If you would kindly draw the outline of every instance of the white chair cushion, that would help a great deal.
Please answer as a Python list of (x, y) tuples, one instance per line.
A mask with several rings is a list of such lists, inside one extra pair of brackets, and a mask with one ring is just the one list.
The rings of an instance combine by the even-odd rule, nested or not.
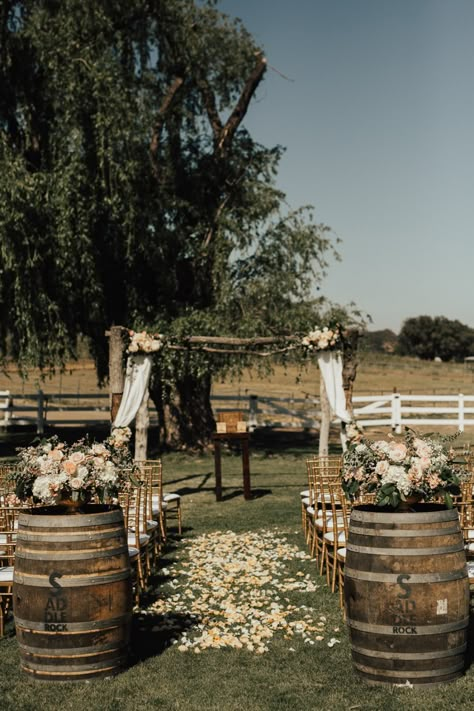
[(156, 521), (148, 521), (147, 519), (147, 532), (152, 531), (154, 531), (158, 526), (158, 522)]
[(346, 557), (347, 549), (344, 547), (340, 548), (338, 548), (337, 553), (338, 558), (342, 558), (345, 562)]
[(310, 496), (310, 492), (309, 490), (305, 490), (300, 492), (300, 496), (303, 498), (306, 498)]
[(0, 568), (0, 583), (11, 583), (13, 582), (13, 578), (14, 568), (13, 566), (5, 566), (7, 567)]
[(154, 495), (152, 498), (152, 508), (157, 510), (159, 511), (161, 507), (165, 511), (167, 507), (166, 501), (161, 501), (160, 503), (159, 497)]
[(139, 556), (139, 550), (133, 546), (128, 545), (128, 551), (130, 560), (133, 560)]
[[(328, 515), (326, 522), (326, 530), (332, 530), (334, 526), (333, 525), (333, 519), (332, 515)], [(318, 528), (323, 529), (324, 527), (324, 518), (318, 518), (315, 520), (315, 524)], [(344, 519), (341, 515), (341, 517), (337, 517), (337, 525), (341, 527), (344, 523)]]
[[(302, 498), (301, 502), (304, 506), (309, 507), (311, 502), (309, 497), (305, 497), (307, 498)], [(313, 510), (314, 512), (314, 509)]]
[[(324, 535), (324, 539), (328, 542), (332, 544), (335, 540), (335, 535), (334, 531), (329, 531)], [(338, 533), (337, 538), (337, 543), (345, 544), (346, 540), (345, 533), (346, 532), (342, 531)]]
[(163, 496), (163, 501), (166, 502), (177, 501), (181, 498), (179, 494), (173, 493), (164, 493)]
[[(141, 546), (142, 546), (146, 545), (149, 541), (150, 540), (150, 536), (146, 534), (140, 532), (139, 537), (139, 542)], [(127, 542), (129, 546), (129, 547), (134, 545), (136, 541), (136, 537), (134, 532), (130, 532), (128, 535)]]

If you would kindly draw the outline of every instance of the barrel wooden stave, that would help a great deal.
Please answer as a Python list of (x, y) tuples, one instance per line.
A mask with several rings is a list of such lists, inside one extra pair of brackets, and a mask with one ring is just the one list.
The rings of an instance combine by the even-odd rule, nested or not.
[(372, 507), (359, 507), (352, 512), (345, 569), (346, 616), (351, 640), (354, 668), (368, 684), (405, 684), (430, 686), (457, 679), (463, 673), (469, 610), (469, 591), (463, 542), (456, 512), (434, 507), (407, 514), (386, 514)]
[(20, 516), (19, 521), (13, 597), (15, 622), (23, 670), (29, 675), (41, 680), (80, 680), (116, 674), (126, 666), (132, 605), (131, 572), (122, 513), (118, 507), (92, 507), (86, 515), (81, 514), (57, 516), (48, 510), (36, 510)]

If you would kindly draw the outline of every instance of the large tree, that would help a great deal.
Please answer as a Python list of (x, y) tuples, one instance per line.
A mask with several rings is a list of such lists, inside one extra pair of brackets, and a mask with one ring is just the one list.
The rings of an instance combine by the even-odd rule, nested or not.
[[(20, 366), (57, 367), (74, 355), (79, 333), (89, 338), (100, 378), (106, 375), (107, 345), (104, 333), (111, 324), (159, 329), (180, 338), (195, 332), (239, 334), (290, 333), (302, 326), (315, 309), (305, 304), (311, 288), (325, 270), (332, 247), (327, 228), (315, 222), (309, 209), (286, 211), (283, 194), (273, 185), (282, 148), (258, 145), (245, 128), (244, 118), (267, 68), (264, 54), (241, 24), (221, 14), (213, 1), (201, 3), (183, 0), (5, 0), (0, 9), (0, 346), (4, 356), (9, 351)], [(213, 424), (209, 399), (211, 379), (207, 361), (187, 350), (175, 352), (158, 362), (151, 390), (163, 425), (187, 443), (204, 441)]]
[(467, 356), (472, 355), (474, 346), (474, 330), (457, 320), (452, 320), (441, 316), (433, 317), (425, 315), (406, 319), (403, 324), (398, 339), (397, 351), (402, 355), (416, 356), (423, 359), (432, 359), (438, 357), (445, 361), (461, 361)]

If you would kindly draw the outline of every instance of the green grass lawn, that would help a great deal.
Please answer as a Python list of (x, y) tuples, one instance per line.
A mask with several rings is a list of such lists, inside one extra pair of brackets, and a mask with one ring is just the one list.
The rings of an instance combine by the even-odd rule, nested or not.
[[(134, 620), (131, 666), (115, 678), (87, 683), (37, 683), (20, 673), (18, 648), (12, 631), (0, 643), (0, 708), (37, 711), (48, 709), (102, 711), (144, 709), (231, 711), (238, 710), (263, 711), (321, 709), (345, 710), (454, 709), (473, 706), (474, 680), (471, 669), (457, 682), (426, 691), (366, 686), (352, 671), (350, 646), (337, 599), (318, 575), (314, 562), (303, 555), (306, 551), (300, 524), (299, 491), (305, 487), (305, 453), (271, 456), (253, 452), (251, 460), (253, 499), (245, 502), (242, 495), (241, 465), (239, 456), (223, 455), (224, 501), (215, 502), (212, 456), (167, 455), (164, 459), (165, 490), (182, 493), (184, 526), (182, 541), (172, 536), (153, 581), (154, 588)], [(197, 601), (196, 577), (200, 572), (200, 556), (205, 556), (207, 541), (214, 546), (209, 558), (216, 558), (220, 537), (215, 534), (222, 531), (222, 546), (230, 572), (234, 569), (229, 539), (248, 542), (250, 553), (260, 540), (268, 552), (268, 541), (274, 536), (276, 550), (272, 579), (261, 586), (264, 599), (262, 614), (267, 615), (266, 604), (273, 610), (293, 611), (264, 643), (268, 650), (260, 654), (243, 647), (201, 648), (196, 641), (203, 632), (198, 627), (199, 615), (192, 617), (187, 610)], [(243, 579), (252, 573), (259, 574), (258, 562), (250, 560), (246, 574), (239, 568), (228, 588), (229, 599), (246, 611), (253, 592)], [(202, 564), (210, 592), (208, 608), (219, 607), (213, 559)], [(165, 608), (174, 621), (172, 626), (163, 624)], [(303, 618), (308, 625), (306, 632), (300, 633), (297, 626)], [(250, 617), (239, 624), (246, 629), (253, 623)]]

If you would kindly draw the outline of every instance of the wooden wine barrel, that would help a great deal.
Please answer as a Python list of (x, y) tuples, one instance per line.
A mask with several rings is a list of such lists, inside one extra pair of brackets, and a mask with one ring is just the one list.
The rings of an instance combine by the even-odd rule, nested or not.
[(13, 595), (14, 617), (23, 670), (34, 678), (51, 681), (81, 680), (113, 675), (126, 666), (132, 606), (131, 572), (122, 512), (118, 506), (86, 505), (83, 513), (68, 514), (60, 507), (39, 507), (19, 515), (17, 542), (15, 557)]
[(457, 510), (448, 510), (439, 505), (418, 504), (413, 512), (385, 512), (374, 506), (355, 507), (351, 513), (344, 576), (346, 616), (351, 641), (353, 665), (358, 674), (369, 684), (410, 684), (428, 687), (453, 680), (463, 674), (469, 616), (469, 588), (464, 547)]

